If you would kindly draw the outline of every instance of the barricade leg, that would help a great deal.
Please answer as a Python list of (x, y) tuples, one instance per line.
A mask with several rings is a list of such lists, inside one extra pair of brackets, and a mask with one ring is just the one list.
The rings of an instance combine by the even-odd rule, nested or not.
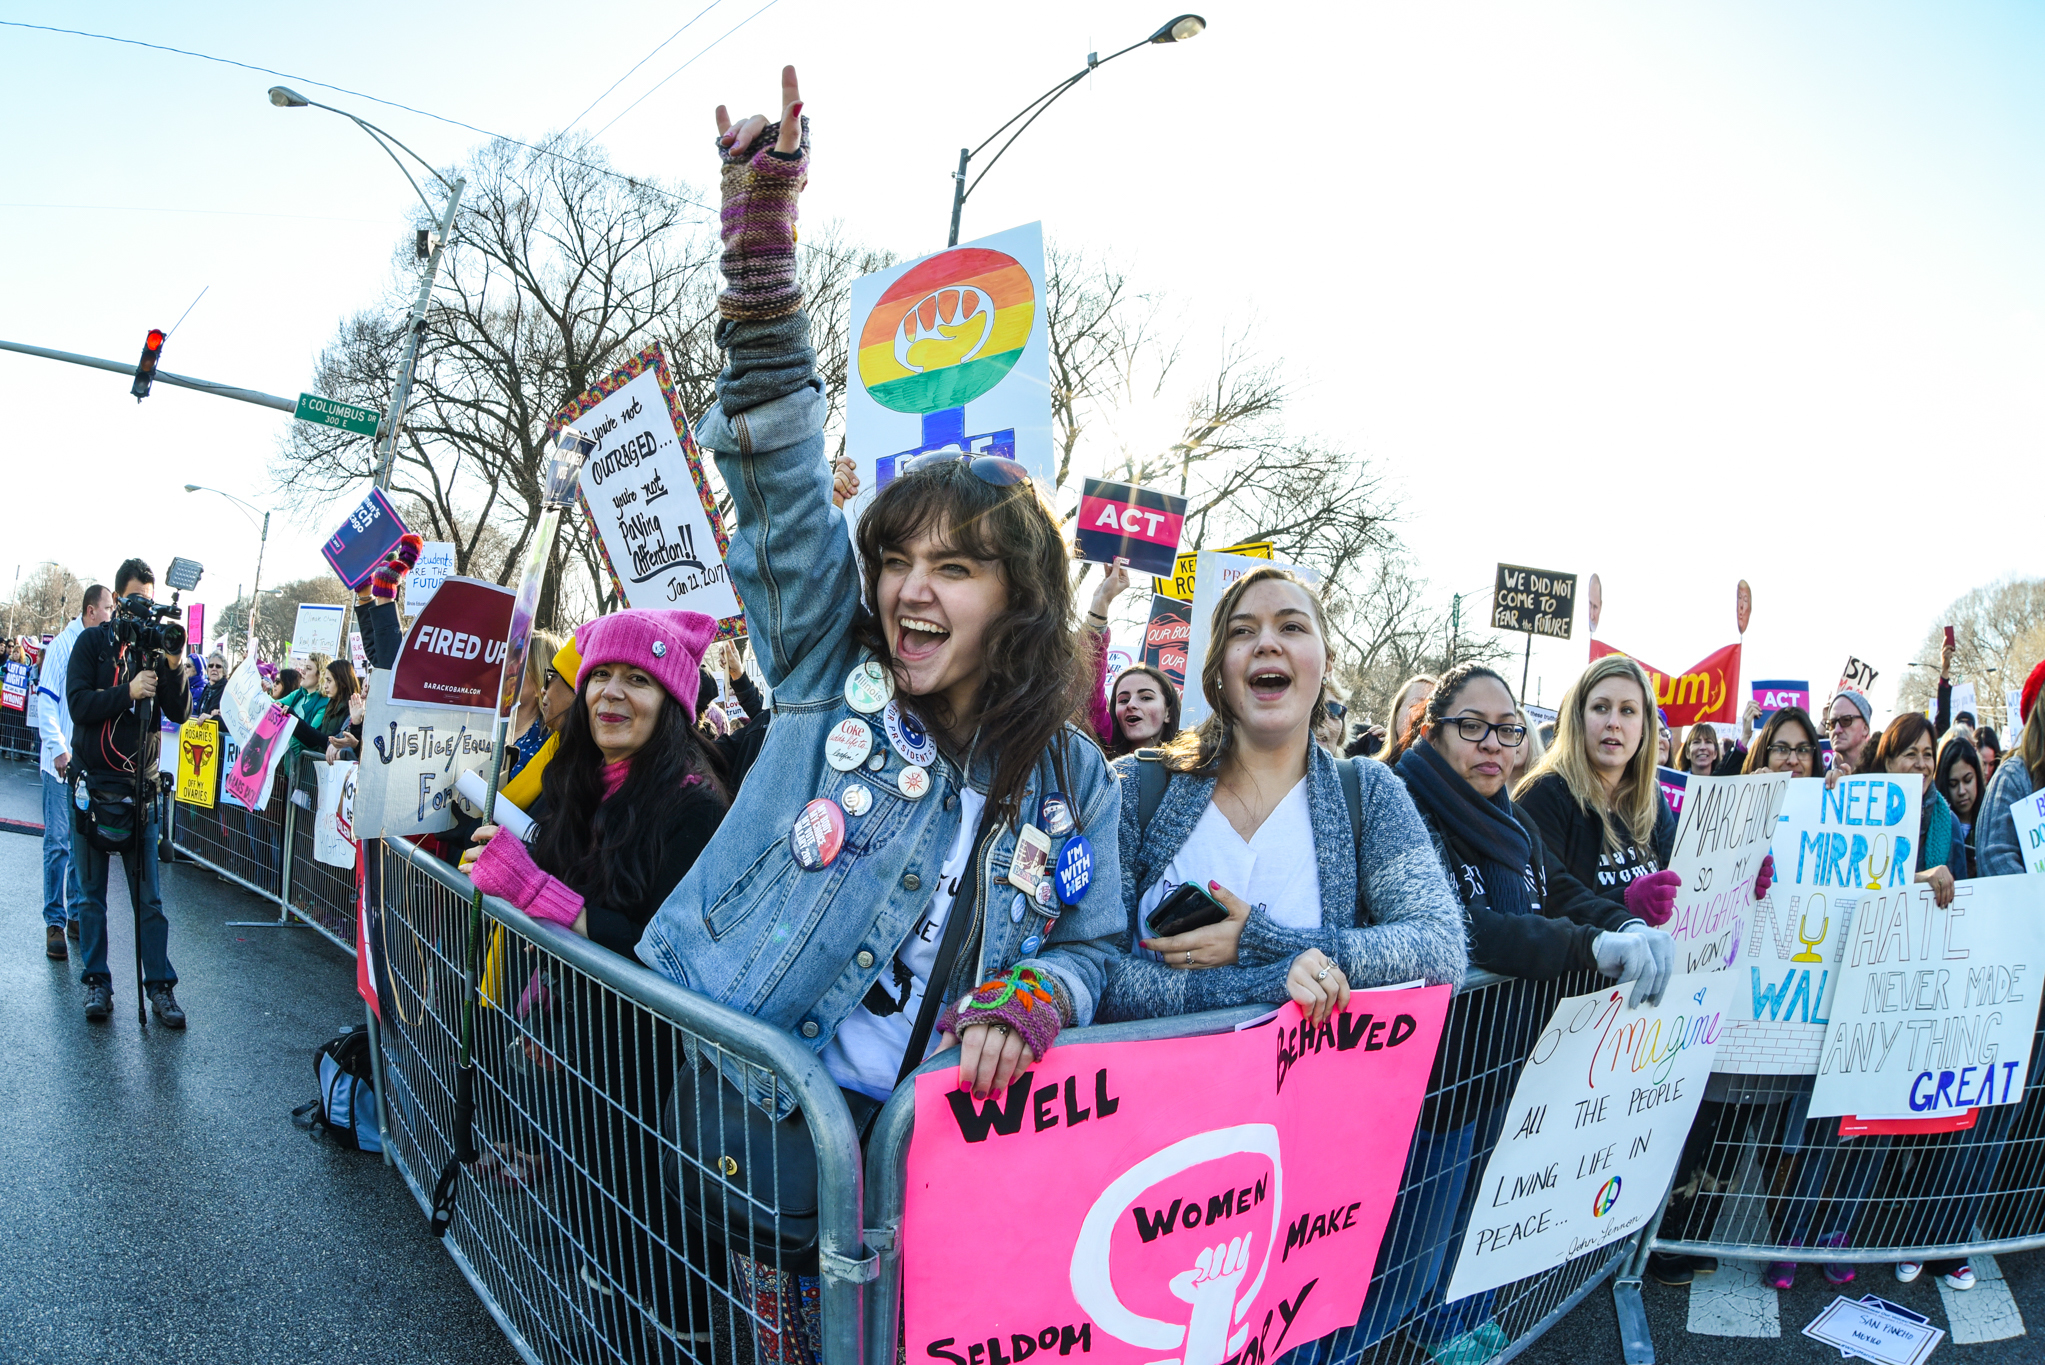
[(1654, 1365), (1654, 1347), (1642, 1297), (1642, 1279), (1656, 1230), (1668, 1205), (1676, 1180), (1680, 1180), (1682, 1173), (1679, 1169), (1653, 1215), (1637, 1234), (1625, 1244), (1626, 1250), (1615, 1271), (1613, 1290), (1615, 1308), (1625, 1365)]

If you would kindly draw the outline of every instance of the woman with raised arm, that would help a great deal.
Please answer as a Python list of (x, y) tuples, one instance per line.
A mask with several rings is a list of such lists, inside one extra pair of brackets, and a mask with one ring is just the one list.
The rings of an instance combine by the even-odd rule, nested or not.
[[(809, 171), (809, 142), (793, 68), (784, 69), (781, 119), (718, 117), (725, 279), (717, 339), (727, 355), (716, 402), (696, 426), (731, 492), (736, 528), (725, 560), (747, 612), (749, 640), (775, 699), (776, 719), (716, 841), (661, 907), (636, 948), (640, 959), (668, 978), (783, 1029), (816, 1052), (862, 1123), (929, 1054), (955, 1046), (957, 1084), (979, 1098), (1005, 1092), (1068, 1028), (1092, 1022), (1123, 919), (1116, 885), (1118, 792), (1094, 739), (1077, 726), (1086, 678), (1061, 526), (1025, 467), (1011, 459), (946, 450), (898, 468), (862, 514), (854, 542), (833, 499), (823, 428), (827, 408), (795, 271), (795, 208)], [(680, 1141), (698, 1141), (690, 1096), (711, 1133), (720, 1121), (773, 1124), (773, 1151), (811, 1161), (790, 1090), (727, 1058), (682, 1078)], [(774, 1264), (733, 1251), (735, 1277), (772, 1310), (777, 1351), (814, 1347), (814, 1240)], [(733, 1195), (725, 1217), (742, 1223), (747, 1205)]]
[[(1230, 586), (1217, 604), (1200, 683), (1213, 713), (1197, 729), (1183, 733), (1156, 758), (1133, 755), (1116, 761), (1121, 780), (1121, 889), (1129, 955), (1111, 963), (1102, 1020), (1164, 1017), (1235, 1005), (1294, 1001), (1319, 1021), (1345, 1005), (1352, 986), (1460, 981), (1466, 964), (1460, 912), (1407, 792), (1385, 764), (1333, 757), (1313, 741), (1312, 728), (1324, 715), (1323, 682), (1331, 662), (1318, 595), (1286, 569), (1256, 568)], [(1168, 925), (1189, 909), (1212, 922), (1161, 934), (1153, 917), (1162, 909)]]

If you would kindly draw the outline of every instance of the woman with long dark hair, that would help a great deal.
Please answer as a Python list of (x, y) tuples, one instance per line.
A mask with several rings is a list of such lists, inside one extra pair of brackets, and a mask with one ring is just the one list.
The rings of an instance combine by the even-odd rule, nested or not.
[[(979, 1098), (1004, 1091), (1070, 1027), (1091, 1022), (1123, 920), (1115, 883), (1117, 794), (1095, 739), (1079, 727), (1090, 670), (1080, 652), (1067, 540), (1027, 467), (1001, 454), (942, 450), (894, 464), (849, 537), (825, 453), (826, 403), (795, 271), (795, 215), (810, 159), (794, 68), (783, 69), (781, 118), (733, 121), (718, 109), (725, 275), (718, 340), (727, 355), (716, 402), (695, 428), (732, 497), (735, 528), (725, 561), (748, 615), (749, 639), (775, 700), (776, 717), (720, 836), (660, 908), (636, 948), (642, 961), (675, 981), (787, 1031), (817, 1054), (862, 1123), (928, 1055), (957, 1043), (957, 1084)], [(795, 1360), (816, 1350), (814, 1247), (785, 1247), (778, 1265), (733, 1251), (734, 1275), (774, 1326), (767, 1354)], [(679, 1110), (771, 1125), (793, 1160), (809, 1152), (789, 1094), (727, 1056), (681, 1078)], [(901, 317), (937, 292), (899, 298)], [(919, 372), (889, 361), (911, 387)]]
[(560, 924), (628, 957), (657, 908), (694, 864), (721, 822), (727, 802), (721, 758), (696, 728), (693, 714), (701, 654), (718, 629), (716, 620), (695, 612), (634, 610), (588, 622), (576, 633), (581, 665), (575, 703), (567, 710), (558, 750), (541, 777), (545, 811), (532, 847), (494, 824), (473, 836), (486, 846), (467, 868), (476, 885), (540, 919)]
[(1789, 772), (1795, 779), (1823, 775), (1819, 729), (1810, 714), (1800, 706), (1788, 705), (1774, 711), (1747, 752), (1740, 772)]
[(1113, 723), (1108, 757), (1117, 758), (1141, 748), (1163, 746), (1179, 735), (1181, 698), (1178, 690), (1161, 670), (1151, 665), (1139, 663), (1122, 670), (1115, 678), (1107, 694)]
[[(1288, 570), (1268, 566), (1237, 579), (1217, 602), (1200, 684), (1213, 712), (1197, 729), (1181, 733), (1155, 760), (1134, 755), (1116, 761), (1121, 780), (1121, 886), (1129, 956), (1111, 964), (1103, 1020), (1163, 1017), (1234, 1005), (1294, 1001), (1318, 1020), (1343, 1007), (1352, 988), (1424, 979), (1432, 983), (1460, 981), (1466, 962), (1457, 903), (1405, 790), (1385, 764), (1332, 757), (1311, 735), (1325, 714), (1325, 678), (1332, 662), (1317, 594)], [(1154, 932), (1152, 915), (1186, 885), (1202, 889), (1226, 914), (1219, 921), (1170, 934)]]
[(1961, 862), (1955, 873), (1963, 880), (1976, 875), (1977, 849), (1974, 834), (1979, 825), (1986, 783), (1976, 746), (1962, 733), (1950, 730), (1939, 748), (1934, 786), (1951, 810), (1954, 818)]

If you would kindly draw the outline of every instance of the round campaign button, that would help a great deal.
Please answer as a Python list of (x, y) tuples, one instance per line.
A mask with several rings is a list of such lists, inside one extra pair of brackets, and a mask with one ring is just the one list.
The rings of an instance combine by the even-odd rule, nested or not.
[(1075, 827), (1068, 800), (1062, 792), (1051, 791), (1045, 794), (1040, 801), (1037, 824), (1052, 838), (1061, 838), (1071, 833)]
[(893, 695), (894, 686), (891, 674), (879, 662), (868, 661), (853, 669), (846, 681), (844, 692), (847, 703), (862, 714), (870, 714), (881, 710)]
[(847, 786), (840, 796), (841, 805), (849, 815), (856, 817), (863, 816), (872, 806), (873, 796), (870, 789), (855, 783)]
[(1042, 946), (1042, 936), (1034, 934), (1023, 940), (1019, 946), (1021, 954), (1025, 957), (1033, 956)]
[(818, 798), (808, 803), (799, 815), (790, 832), (789, 839), (792, 854), (799, 865), (806, 870), (816, 870), (826, 867), (835, 859), (843, 844), (845, 829), (844, 813), (836, 803), (826, 798)]
[(1024, 916), (1027, 906), (1027, 902), (1022, 892), (1018, 892), (1014, 895), (1010, 908), (1010, 915), (1012, 923), (1020, 923)]
[(877, 748), (867, 761), (866, 765), (869, 770), (875, 772), (881, 771), (886, 767), (887, 761), (885, 750)]
[(1051, 878), (1047, 877), (1037, 883), (1032, 893), (1035, 900), (1040, 907), (1048, 908), (1056, 902), (1056, 892)]
[(868, 757), (873, 748), (873, 730), (867, 722), (857, 717), (847, 717), (839, 721), (827, 735), (824, 746), (825, 757), (829, 766), (838, 771), (850, 771), (859, 767)]
[(920, 766), (913, 765), (903, 768), (897, 775), (897, 786), (903, 796), (913, 800), (921, 799), (930, 789), (931, 781), (926, 769)]
[(1074, 836), (1066, 841), (1056, 860), (1056, 880), (1059, 899), (1067, 905), (1076, 903), (1086, 891), (1092, 879), (1092, 858), (1090, 844), (1084, 836)]
[(899, 700), (890, 700), (882, 714), (882, 722), (889, 741), (906, 761), (926, 768), (933, 763), (937, 755), (937, 747), (925, 728), (915, 716), (903, 710)]

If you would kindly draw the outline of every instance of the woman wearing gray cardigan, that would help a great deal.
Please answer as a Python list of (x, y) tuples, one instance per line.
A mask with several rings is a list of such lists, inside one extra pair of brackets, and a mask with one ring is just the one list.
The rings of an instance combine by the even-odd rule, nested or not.
[[(1330, 661), (1318, 596), (1289, 571), (1258, 568), (1231, 586), (1216, 607), (1200, 683), (1213, 715), (1167, 747), (1121, 758), (1121, 881), (1130, 924), (1126, 957), (1111, 963), (1097, 1021), (1163, 1017), (1245, 1004), (1296, 1001), (1317, 1022), (1346, 1005), (1350, 989), (1414, 981), (1459, 984), (1467, 963), (1461, 909), (1403, 784), (1381, 763), (1334, 759), (1312, 741), (1312, 726), (1324, 716), (1323, 688)], [(1150, 915), (1189, 882), (1220, 905), (1225, 918), (1168, 937), (1153, 935)], [(1355, 813), (1339, 765), (1352, 766)]]

